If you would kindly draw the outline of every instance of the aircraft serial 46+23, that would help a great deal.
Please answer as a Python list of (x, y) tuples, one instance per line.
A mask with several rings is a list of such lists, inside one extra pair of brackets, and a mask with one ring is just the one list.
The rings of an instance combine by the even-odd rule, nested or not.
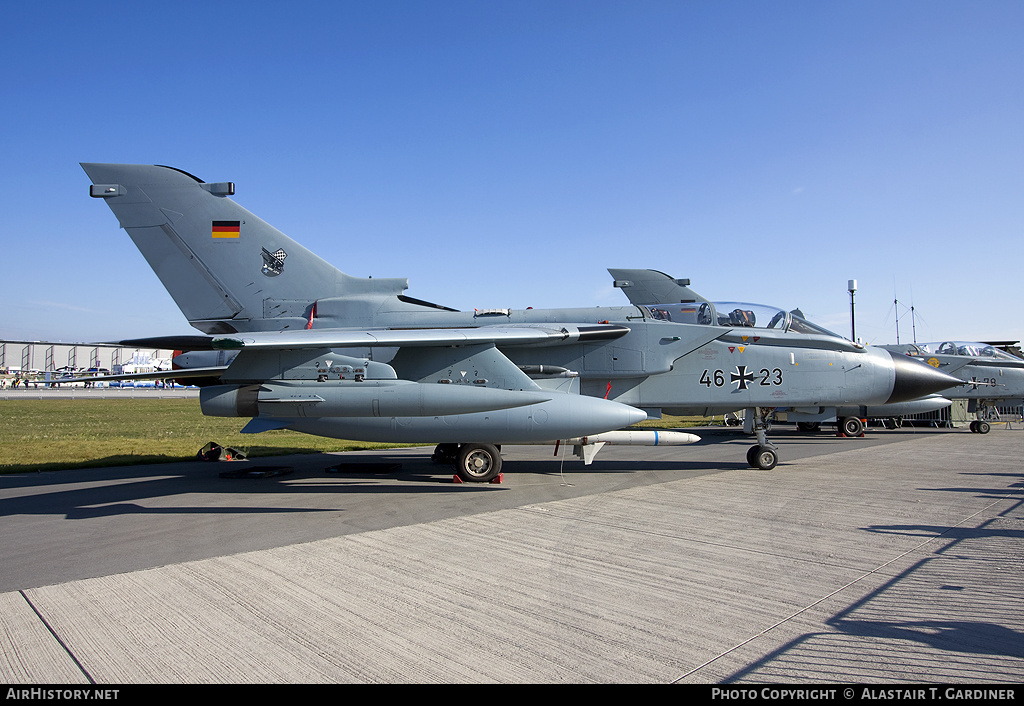
[[(615, 431), (657, 414), (713, 414), (749, 408), (759, 421), (764, 409), (886, 403), (920, 397), (961, 382), (909, 357), (859, 345), (783, 315), (762, 328), (741, 311), (720, 311), (677, 281), (669, 280), (678, 306), (670, 314), (642, 305), (588, 308), (460, 311), (408, 297), (406, 279), (359, 278), (343, 273), (235, 202), (233, 182), (207, 183), (183, 171), (164, 166), (83, 163), (92, 183), (90, 194), (106, 202), (193, 327), (207, 335), (137, 339), (123, 343), (194, 351), (177, 357), (175, 377), (201, 381), (200, 402), (205, 415), (250, 417), (245, 433), (285, 428), (312, 434), (354, 440), (437, 444), (434, 458), (451, 461), (463, 480), (488, 481), (500, 473), (500, 444), (570, 442), (587, 463), (604, 443), (673, 443), (671, 433)], [(761, 423), (754, 426), (758, 441), (746, 455), (751, 466), (770, 470), (779, 458)], [(694, 435), (677, 433), (678, 444), (697, 441)], [(619, 285), (644, 287), (642, 280)]]

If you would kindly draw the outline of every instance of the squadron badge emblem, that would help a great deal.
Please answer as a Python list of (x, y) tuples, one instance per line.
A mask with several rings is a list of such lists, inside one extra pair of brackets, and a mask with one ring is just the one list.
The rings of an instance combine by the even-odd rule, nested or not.
[(265, 248), (262, 248), (262, 257), (263, 261), (262, 272), (265, 276), (274, 277), (280, 275), (283, 270), (284, 265), (284, 261), (287, 255), (282, 248), (272, 253)]

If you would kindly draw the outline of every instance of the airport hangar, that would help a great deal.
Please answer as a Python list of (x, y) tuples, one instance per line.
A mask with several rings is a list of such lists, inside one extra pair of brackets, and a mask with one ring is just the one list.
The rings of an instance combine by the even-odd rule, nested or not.
[(131, 372), (146, 372), (143, 368), (147, 365), (155, 367), (158, 361), (165, 362), (168, 368), (174, 352), (169, 350), (129, 347), (112, 344), (10, 340), (0, 340), (0, 374), (11, 376), (18, 374), (35, 373), (41, 382), (46, 372), (83, 371), (94, 369), (113, 371), (129, 364), (136, 368)]

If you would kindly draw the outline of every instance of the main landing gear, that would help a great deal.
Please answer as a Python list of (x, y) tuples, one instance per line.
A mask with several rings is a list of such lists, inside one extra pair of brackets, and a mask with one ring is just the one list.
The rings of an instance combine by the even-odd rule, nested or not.
[[(836, 423), (837, 436), (856, 437), (863, 436), (865, 429), (865, 423), (861, 418), (854, 416), (846, 416), (838, 419)], [(802, 432), (816, 432), (820, 430), (820, 422), (797, 422), (797, 429)], [(899, 424), (895, 424), (887, 425), (887, 428), (894, 428), (903, 424), (901, 419)]]
[(464, 444), (446, 443), (437, 445), (431, 457), (433, 463), (442, 463), (452, 465), (458, 478), (464, 482), (489, 482), (500, 476), (502, 463), (499, 446), (491, 444), (479, 443), (470, 443)]
[(863, 422), (860, 418), (853, 416), (841, 418), (838, 423), (838, 432), (842, 435), (849, 437), (859, 437), (863, 435), (865, 427)]
[(766, 412), (772, 411), (759, 408), (754, 408), (748, 411), (748, 418), (753, 419), (753, 433), (757, 436), (758, 443), (747, 450), (747, 462), (751, 467), (763, 470), (771, 470), (777, 465), (778, 461), (777, 447), (767, 440), (767, 430), (771, 424), (766, 420)]
[(969, 427), (972, 433), (988, 434), (991, 428), (989, 420), (999, 421), (1000, 417), (998, 410), (986, 400), (979, 400), (977, 404), (977, 418), (970, 423)]

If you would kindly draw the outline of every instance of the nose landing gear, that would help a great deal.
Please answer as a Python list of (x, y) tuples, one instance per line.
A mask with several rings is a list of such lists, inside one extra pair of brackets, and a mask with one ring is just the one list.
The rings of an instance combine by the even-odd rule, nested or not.
[(767, 440), (767, 431), (771, 424), (766, 419), (770, 409), (754, 408), (748, 411), (748, 415), (753, 421), (753, 431), (759, 443), (747, 449), (747, 462), (751, 467), (763, 470), (771, 470), (777, 465), (778, 461), (777, 447)]

